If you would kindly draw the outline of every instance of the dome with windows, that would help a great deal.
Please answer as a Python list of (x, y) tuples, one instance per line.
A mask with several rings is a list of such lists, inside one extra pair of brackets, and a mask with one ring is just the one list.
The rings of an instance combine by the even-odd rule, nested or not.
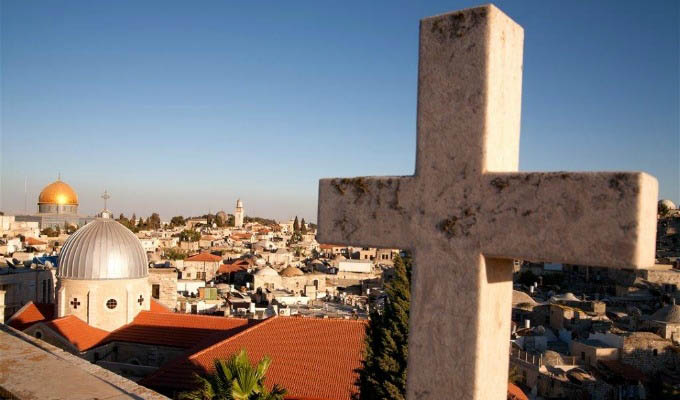
[(98, 218), (79, 229), (66, 240), (60, 252), (57, 274), (58, 278), (87, 280), (129, 279), (148, 277), (148, 262), (146, 253), (139, 239), (126, 227), (104, 214), (104, 218)]

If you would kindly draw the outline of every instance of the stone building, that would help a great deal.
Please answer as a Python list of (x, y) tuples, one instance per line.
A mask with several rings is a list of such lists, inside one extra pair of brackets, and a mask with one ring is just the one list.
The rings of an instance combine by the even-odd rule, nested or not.
[(646, 326), (652, 329), (660, 336), (666, 339), (670, 339), (674, 342), (680, 342), (680, 306), (676, 304), (674, 297), (670, 304), (663, 307), (650, 316), (646, 322)]
[(178, 271), (174, 268), (149, 268), (149, 283), (151, 286), (151, 297), (170, 310), (174, 310), (177, 307)]
[(54, 304), (55, 282), (55, 271), (51, 268), (36, 268), (20, 267), (16, 268), (4, 267), (0, 267), (0, 324), (6, 321), (23, 307), (30, 302)]
[(671, 341), (653, 333), (647, 332), (631, 332), (623, 335), (620, 360), (624, 363), (635, 367), (647, 374), (654, 374), (665, 369), (677, 369), (680, 362), (680, 358), (675, 345)]
[(185, 259), (179, 271), (182, 279), (194, 279), (206, 281), (212, 280), (216, 275), (222, 261), (221, 257), (205, 252), (204, 252)]
[(76, 231), (64, 244), (59, 257), (57, 295), (57, 317), (73, 315), (93, 327), (109, 331), (131, 322), (140, 311), (149, 310), (151, 294), (148, 282), (148, 262), (146, 254), (138, 238), (128, 229), (111, 218), (110, 212), (103, 212), (102, 216)]

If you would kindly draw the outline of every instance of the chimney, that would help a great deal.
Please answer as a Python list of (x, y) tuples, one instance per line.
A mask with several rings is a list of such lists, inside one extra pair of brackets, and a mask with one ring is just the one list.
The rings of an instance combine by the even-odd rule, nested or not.
[(529, 319), (525, 319), (524, 322), (524, 328), (528, 329), (529, 328), (531, 327), (531, 324)]
[(529, 289), (531, 294), (535, 293), (534, 292), (534, 286), (530, 286), (530, 287)]
[(255, 314), (255, 303), (253, 302), (251, 302), (249, 306), (249, 311), (251, 314)]
[(278, 315), (278, 305), (272, 305), (272, 310), (273, 308), (274, 315)]

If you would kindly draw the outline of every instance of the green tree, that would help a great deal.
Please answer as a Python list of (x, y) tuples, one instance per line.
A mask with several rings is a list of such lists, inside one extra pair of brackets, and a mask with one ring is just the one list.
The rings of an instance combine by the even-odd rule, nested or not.
[(161, 221), (160, 217), (158, 213), (154, 212), (149, 218), (147, 224), (149, 229), (159, 229), (161, 226)]
[(199, 240), (201, 236), (200, 232), (198, 232), (194, 230), (183, 230), (180, 234), (180, 241), (189, 242), (194, 242)]
[(307, 234), (307, 230), (306, 223), (304, 218), (302, 218), (300, 226), (300, 232), (303, 234)]
[(386, 295), (385, 304), (382, 312), (376, 309), (371, 312), (370, 321), (366, 328), (365, 356), (362, 365), (357, 383), (360, 388), (359, 399), (393, 399), (402, 400), (406, 398), (406, 385), (407, 371), (409, 318), (410, 302), (410, 275), (411, 263), (410, 258), (404, 258), (397, 256), (394, 261), (395, 274), (393, 279), (385, 285)]
[(294, 220), (293, 226), (293, 230), (294, 232), (298, 232), (300, 230), (300, 226), (297, 215)]
[(276, 383), (270, 392), (264, 385), (266, 371), (271, 363), (271, 359), (265, 355), (254, 367), (250, 362), (244, 349), (237, 354), (233, 355), (228, 360), (220, 359), (214, 360), (215, 372), (204, 376), (196, 374), (196, 389), (181, 394), (179, 399), (194, 400), (210, 400), (214, 399), (235, 400), (282, 400), (287, 391)]
[(135, 213), (133, 213), (131, 218), (130, 221), (132, 225), (133, 223), (133, 225), (137, 223), (137, 218)]
[(169, 248), (171, 249), (166, 249), (164, 252), (165, 257), (172, 260), (176, 260), (185, 259), (187, 255), (186, 254), (182, 249), (178, 248)]
[(185, 221), (183, 217), (184, 216), (174, 216), (173, 218), (172, 216), (170, 223), (172, 227), (184, 226), (185, 225)]

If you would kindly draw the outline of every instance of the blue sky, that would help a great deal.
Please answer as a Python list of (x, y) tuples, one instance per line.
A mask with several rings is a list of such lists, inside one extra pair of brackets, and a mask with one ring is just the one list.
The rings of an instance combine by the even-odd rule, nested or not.
[[(101, 191), (110, 190), (109, 208), (118, 213), (145, 215), (157, 210), (164, 219), (176, 214), (195, 215), (222, 209), (231, 211), (238, 196), (244, 201), (247, 214), (282, 219), (298, 215), (315, 221), (319, 177), (408, 174), (414, 170), (418, 21), (422, 17), (481, 4), (469, 1), (311, 2), (149, 1), (16, 1), (1, 1), (1, 137), (0, 211), (21, 211), (24, 207), (24, 178), (28, 177), (28, 210), (34, 210), (38, 191), (61, 174), (79, 193), (82, 213), (91, 214), (102, 208)], [(643, 170), (660, 179), (660, 197), (680, 202), (678, 2), (574, 1), (522, 1), (494, 3), (525, 28), (520, 170)]]

